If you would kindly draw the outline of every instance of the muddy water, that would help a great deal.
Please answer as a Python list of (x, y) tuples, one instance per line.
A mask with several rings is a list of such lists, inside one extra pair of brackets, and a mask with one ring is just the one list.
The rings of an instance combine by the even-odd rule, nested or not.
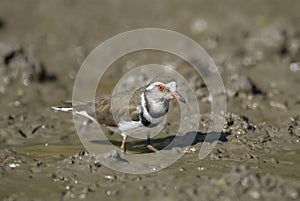
[[(67, 1), (43, 2), (31, 0), (22, 2), (0, 0), (0, 7), (0, 164), (0, 200), (133, 200), (247, 200), (300, 200), (300, 94), (300, 34), (299, 1), (266, 1), (241, 2), (233, 0), (225, 3), (217, 1), (188, 1), (184, 3), (180, 1), (116, 1)], [(110, 93), (120, 77), (133, 67), (149, 63), (170, 64), (188, 80), (195, 91), (201, 112), (198, 132), (192, 146), (178, 145), (177, 150), (186, 153), (172, 165), (158, 172), (144, 175), (134, 175), (121, 173), (108, 168), (98, 162), (101, 156), (86, 152), (76, 133), (71, 114), (53, 112), (49, 107), (63, 100), (71, 99), (74, 79), (81, 64), (90, 51), (104, 40), (119, 33), (140, 27), (155, 27), (171, 29), (187, 35), (199, 43), (213, 58), (222, 74), (227, 96), (227, 113), (223, 133), (212, 153), (206, 159), (199, 161), (198, 155), (210, 123), (210, 111), (209, 94), (202, 79), (196, 76), (188, 64), (172, 55), (152, 51), (139, 52), (125, 56), (114, 63), (100, 83), (97, 96)], [(163, 147), (178, 129), (178, 105), (173, 103), (168, 118), (166, 128), (152, 141), (156, 147)], [(128, 153), (145, 154), (144, 141), (130, 138), (128, 144)], [(120, 137), (105, 130), (105, 132), (114, 145), (120, 144)], [(123, 155), (113, 154), (109, 157), (118, 164)]]

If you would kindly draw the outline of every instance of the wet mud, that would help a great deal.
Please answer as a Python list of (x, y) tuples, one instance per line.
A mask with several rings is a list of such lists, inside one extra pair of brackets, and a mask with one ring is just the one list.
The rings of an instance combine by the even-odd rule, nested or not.
[[(300, 27), (299, 2), (267, 1), (242, 2), (238, 1), (223, 2), (215, 1), (148, 1), (59, 1), (10, 1), (0, 0), (0, 199), (5, 201), (20, 200), (193, 200), (299, 200), (300, 195)], [(136, 52), (116, 61), (101, 81), (96, 96), (110, 93), (122, 74), (142, 64), (153, 63), (164, 64), (177, 71), (187, 79), (195, 92), (200, 109), (198, 130), (186, 133), (182, 138), (194, 137), (191, 147), (180, 142), (175, 151), (185, 153), (178, 161), (158, 172), (147, 174), (126, 174), (111, 169), (99, 162), (105, 160), (121, 166), (126, 166), (126, 155), (119, 152), (118, 147), (121, 142), (120, 136), (104, 129), (111, 142), (116, 145), (116, 149), (104, 156), (86, 151), (76, 132), (71, 114), (54, 112), (50, 107), (58, 104), (62, 100), (70, 100), (77, 71), (85, 58), (99, 43), (119, 33), (141, 27), (154, 27), (170, 29), (189, 36), (203, 47), (214, 60), (220, 72), (226, 89), (227, 105), (224, 128), (215, 148), (204, 160), (199, 160), (198, 154), (208, 132), (210, 123), (211, 101), (209, 92), (202, 78), (196, 75), (188, 63), (172, 55), (154, 51)], [(172, 140), (180, 124), (178, 120), (179, 104), (172, 103), (166, 126), (160, 134), (154, 137), (153, 144), (161, 149)], [(144, 140), (128, 139), (128, 153), (145, 154)], [(95, 140), (93, 146), (105, 146)], [(163, 150), (167, 153), (175, 150)]]

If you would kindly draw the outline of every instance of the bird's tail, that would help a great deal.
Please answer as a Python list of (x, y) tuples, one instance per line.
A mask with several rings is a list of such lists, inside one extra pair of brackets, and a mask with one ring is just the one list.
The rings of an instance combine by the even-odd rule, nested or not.
[(72, 102), (70, 101), (61, 101), (62, 105), (58, 106), (56, 106), (50, 107), (53, 109), (57, 111), (60, 111), (69, 112), (73, 111)]
[(91, 102), (77, 102), (65, 101), (61, 101), (62, 105), (58, 106), (56, 106), (50, 107), (53, 109), (57, 111), (72, 112), (79, 115), (83, 116), (93, 121), (97, 122), (95, 116), (93, 111), (92, 113), (92, 107), (93, 103)]

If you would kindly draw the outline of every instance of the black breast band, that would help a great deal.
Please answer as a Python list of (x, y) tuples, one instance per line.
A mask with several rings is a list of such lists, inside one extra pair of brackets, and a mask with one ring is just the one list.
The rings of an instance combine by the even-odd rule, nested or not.
[(147, 127), (152, 123), (146, 119), (143, 114), (143, 111), (141, 111), (141, 121), (144, 126)]

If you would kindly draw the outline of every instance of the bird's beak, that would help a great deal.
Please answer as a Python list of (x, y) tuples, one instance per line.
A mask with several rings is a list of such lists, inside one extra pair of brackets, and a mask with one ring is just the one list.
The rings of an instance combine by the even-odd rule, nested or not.
[(183, 103), (186, 103), (185, 99), (176, 91), (172, 93), (171, 96), (173, 98)]

